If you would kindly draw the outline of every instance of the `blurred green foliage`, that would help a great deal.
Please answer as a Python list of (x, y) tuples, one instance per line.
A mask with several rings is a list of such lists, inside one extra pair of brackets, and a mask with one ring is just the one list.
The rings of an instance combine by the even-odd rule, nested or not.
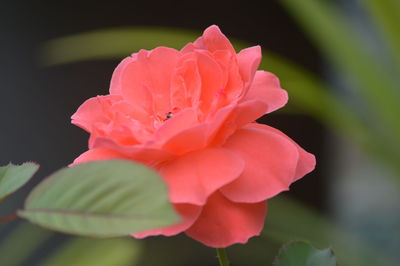
[(31, 257), (36, 253), (42, 254), (40, 261), (40, 265), (53, 266), (68, 266), (72, 265), (77, 266), (87, 266), (91, 265), (104, 266), (134, 266), (139, 259), (142, 248), (141, 244), (132, 238), (104, 239), (94, 239), (75, 237), (71, 237), (66, 241), (60, 245), (58, 245), (54, 251), (49, 247), (49, 243), (53, 244), (52, 240), (55, 234), (51, 231), (45, 230), (26, 222), (20, 222), (13, 231), (6, 236), (0, 244), (0, 265), (5, 266), (17, 266), (28, 262)]
[[(303, 27), (310, 37), (315, 42), (322, 53), (335, 69), (340, 74), (351, 82), (358, 98), (363, 104), (363, 109), (350, 108), (353, 114), (358, 114), (359, 118), (365, 120), (367, 127), (363, 131), (376, 138), (365, 142), (375, 141), (372, 154), (377, 156), (383, 162), (395, 169), (397, 173), (396, 177), (400, 180), (400, 166), (398, 162), (400, 155), (400, 120), (398, 116), (400, 112), (400, 107), (398, 103), (400, 98), (399, 82), (400, 72), (400, 65), (387, 64), (382, 58), (368, 48), (360, 36), (345, 19), (347, 18), (326, 1), (312, 0), (305, 1), (283, 0), (283, 4)], [(397, 17), (383, 15), (382, 12), (371, 12), (372, 15), (380, 15), (379, 18), (375, 16), (375, 21), (381, 21), (380, 17), (385, 17), (385, 23), (376, 23), (386, 30), (391, 36), (400, 34), (398, 30), (394, 30), (391, 25), (398, 24)], [(380, 10), (392, 0), (369, 0), (370, 6), (374, 5), (373, 10)], [(393, 43), (392, 47), (399, 53), (400, 47)], [(390, 43), (398, 38), (388, 38), (386, 40)], [(397, 5), (398, 15), (400, 10)], [(341, 99), (344, 104), (346, 99)]]
[[(390, 62), (385, 61), (371, 50), (348, 22), (342, 13), (327, 1), (313, 0), (302, 1), (290, 0), (282, 0), (282, 4), (302, 26), (334, 69), (351, 83), (355, 89), (354, 93), (363, 104), (355, 107), (345, 98), (334, 93), (333, 89), (325, 82), (306, 69), (270, 51), (264, 51), (264, 58), (261, 68), (275, 73), (280, 77), (283, 87), (289, 91), (291, 105), (297, 110), (315, 118), (322, 124), (328, 127), (395, 172), (396, 179), (400, 181), (400, 118), (399, 92), (400, 62), (400, 36), (398, 16), (400, 12), (400, 2), (396, 0), (369, 0), (361, 1), (372, 23), (379, 28), (382, 39), (387, 46), (386, 52)], [(324, 248), (332, 245), (341, 266), (356, 266), (397, 265), (384, 250), (378, 251), (354, 235), (342, 229), (301, 204), (290, 199), (281, 197), (269, 201), (269, 214), (262, 237), (251, 241), (248, 246), (235, 246), (229, 249), (233, 251), (232, 257), (236, 262), (245, 265), (261, 265), (275, 254), (280, 244), (292, 239), (307, 239), (319, 248)], [(140, 49), (151, 49), (160, 45), (178, 48), (197, 37), (200, 33), (167, 28), (141, 27), (139, 28), (119, 28), (99, 30), (52, 40), (44, 44), (39, 52), (41, 62), (46, 66), (51, 66), (87, 60), (98, 60), (124, 57)], [(37, 229), (16, 228), (0, 245), (0, 259), (3, 265), (17, 265), (24, 259), (21, 254), (31, 254), (49, 233), (45, 232), (35, 233)], [(76, 261), (81, 248), (87, 240), (78, 240), (75, 244), (69, 243), (49, 258), (51, 265), (65, 265), (66, 260)], [(132, 254), (132, 265), (138, 249), (120, 248), (121, 253), (116, 252), (115, 262)], [(102, 254), (102, 243), (96, 252), (89, 251), (83, 259), (95, 263)], [(179, 253), (174, 253), (170, 260), (165, 256), (164, 265), (180, 265)], [(17, 246), (26, 234), (31, 234), (28, 242), (17, 252), (13, 247)], [(153, 260), (144, 248), (141, 263), (150, 266), (143, 257), (148, 257), (148, 262)], [(265, 246), (270, 247), (269, 252), (264, 252), (262, 260), (252, 254), (263, 252)], [(237, 40), (234, 45), (239, 49), (250, 45)], [(182, 260), (195, 255), (188, 251), (181, 255)], [(168, 253), (171, 247), (166, 247), (164, 251)], [(36, 243), (35, 248), (28, 243)]]
[(302, 241), (293, 241), (284, 245), (281, 249), (278, 256), (274, 262), (273, 266), (337, 266), (336, 258), (331, 248), (329, 248), (322, 250), (315, 249), (313, 246), (306, 242)]
[(132, 238), (128, 239), (119, 238), (117, 239), (105, 239), (101, 240), (97, 239), (81, 238), (72, 238), (65, 243), (45, 260), (42, 265), (45, 266), (88, 266), (92, 265), (101, 266), (131, 266), (136, 265), (141, 253), (141, 247), (140, 243)]
[(285, 243), (291, 240), (304, 240), (308, 241), (318, 248), (324, 248), (331, 247), (334, 251), (340, 266), (372, 266), (380, 265), (384, 266), (395, 265), (394, 260), (389, 257), (385, 252), (372, 247), (358, 236), (351, 232), (345, 230), (301, 203), (283, 196), (280, 196), (273, 199), (268, 202), (268, 216), (263, 234), (266, 240), (275, 241), (281, 244)]
[(41, 229), (35, 226), (25, 222), (19, 224), (10, 232), (4, 237), (0, 243), (0, 265), (9, 266), (16, 266), (21, 265), (24, 261), (31, 256), (40, 249), (41, 245), (45, 244), (54, 234), (53, 232), (47, 230)]
[(367, 10), (370, 14), (372, 19), (379, 28), (383, 37), (383, 39), (387, 46), (390, 50), (392, 57), (391, 57), (393, 65), (395, 65), (397, 74), (400, 66), (400, 39), (399, 20), (398, 16), (400, 12), (400, 1), (396, 0), (364, 0), (363, 2)]

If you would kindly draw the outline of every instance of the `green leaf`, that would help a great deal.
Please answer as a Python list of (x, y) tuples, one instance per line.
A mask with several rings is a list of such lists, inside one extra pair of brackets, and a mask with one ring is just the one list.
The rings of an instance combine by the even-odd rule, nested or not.
[(273, 265), (276, 266), (335, 266), (337, 265), (335, 256), (333, 252), (330, 248), (322, 250), (316, 249), (306, 242), (297, 241), (295, 242), (291, 242), (283, 246), (280, 251)]
[(10, 163), (9, 165), (0, 167), (0, 199), (4, 198), (14, 192), (28, 182), (31, 177), (36, 173), (40, 166), (32, 162), (28, 162), (21, 165), (14, 165)]
[(121, 236), (149, 229), (170, 225), (179, 221), (169, 201), (166, 186), (156, 172), (142, 165), (128, 161), (116, 160), (91, 162), (60, 170), (45, 180), (32, 191), (26, 201), (24, 210), (20, 210), (18, 214), (36, 224), (58, 231), (86, 236), (105, 237)]
[(139, 259), (142, 248), (138, 241), (131, 239), (99, 239), (77, 238), (73, 238), (58, 248), (40, 265), (47, 266), (68, 266), (72, 265), (77, 266), (86, 266), (90, 265), (103, 266), (109, 266), (113, 265), (124, 266), (134, 266)]

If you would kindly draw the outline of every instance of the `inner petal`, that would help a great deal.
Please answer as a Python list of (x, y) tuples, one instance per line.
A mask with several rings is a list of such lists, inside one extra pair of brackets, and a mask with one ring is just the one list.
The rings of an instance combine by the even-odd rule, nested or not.
[(136, 60), (132, 60), (126, 65), (124, 70), (117, 73), (122, 76), (118, 79), (114, 78), (115, 82), (114, 83), (119, 81), (122, 94), (129, 103), (140, 106), (150, 114), (154, 114), (155, 116), (160, 113), (166, 113), (171, 110), (170, 95), (170, 91), (171, 77), (177, 62), (180, 56), (180, 52), (174, 49), (163, 47), (159, 47), (151, 51), (141, 50), (136, 56)]
[(201, 89), (201, 79), (197, 63), (196, 57), (194, 53), (190, 53), (183, 56), (180, 62), (177, 67), (172, 79), (171, 90), (171, 103), (174, 108), (181, 108), (194, 107), (198, 106)]

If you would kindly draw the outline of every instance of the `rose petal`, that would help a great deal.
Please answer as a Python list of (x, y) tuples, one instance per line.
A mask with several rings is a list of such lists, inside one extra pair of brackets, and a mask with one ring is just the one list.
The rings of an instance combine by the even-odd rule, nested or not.
[(149, 113), (165, 113), (169, 111), (170, 107), (170, 89), (171, 77), (179, 57), (180, 52), (172, 48), (158, 47), (151, 51), (141, 50), (134, 58), (124, 60), (118, 70), (114, 72), (111, 84), (111, 93), (121, 93), (127, 101), (133, 105), (138, 105)]
[(237, 106), (233, 119), (237, 128), (239, 128), (249, 123), (253, 122), (257, 119), (264, 115), (267, 109), (268, 109), (268, 105), (263, 101), (257, 100), (249, 100), (251, 101), (242, 102)]
[(122, 60), (115, 69), (112, 75), (111, 81), (110, 84), (110, 88), (109, 90), (111, 95), (122, 95), (121, 84), (121, 80), (122, 74), (124, 70), (131, 62), (136, 60), (136, 54), (132, 54), (132, 55)]
[(135, 120), (140, 121), (143, 125), (147, 125), (151, 123), (152, 122), (150, 118), (148, 113), (147, 113), (137, 105), (132, 105), (126, 102), (126, 101), (123, 101), (115, 103), (111, 107), (114, 112), (117, 112), (124, 115), (125, 116)]
[(180, 215), (182, 220), (180, 223), (165, 228), (161, 228), (149, 230), (143, 232), (131, 234), (136, 238), (141, 239), (150, 236), (158, 235), (171, 236), (178, 234), (184, 231), (191, 226), (198, 217), (200, 215), (202, 207), (189, 204), (174, 204), (175, 209)]
[(219, 99), (218, 106), (224, 106), (228, 105), (234, 101), (237, 101), (239, 97), (243, 94), (244, 83), (242, 78), (240, 74), (239, 67), (237, 61), (236, 55), (226, 50), (220, 50), (213, 52), (212, 56), (221, 67), (222, 71), (223, 88), (220, 88), (217, 93)]
[(171, 202), (176, 203), (189, 203), (199, 205), (204, 205), (208, 196), (220, 188), (236, 179), (243, 171), (244, 165), (243, 160), (234, 153), (226, 149), (220, 148), (209, 148), (184, 155), (162, 166), (160, 170), (161, 174), (167, 183), (169, 188)]
[(162, 149), (164, 149), (175, 154), (180, 155), (201, 149), (207, 146), (208, 134), (208, 125), (203, 123), (188, 129), (182, 131), (173, 136), (166, 140), (164, 144), (162, 145)]
[(249, 123), (253, 122), (257, 119), (263, 115), (268, 108), (268, 105), (264, 101), (256, 100), (248, 100), (250, 101), (243, 102), (237, 105), (231, 113), (229, 117), (223, 122), (217, 133), (212, 141), (212, 145), (221, 145), (225, 143), (226, 139), (230, 136), (239, 128)]
[(274, 128), (270, 127), (266, 125), (255, 123), (254, 123), (247, 125), (250, 127), (256, 128), (273, 132), (285, 138), (289, 141), (293, 143), (297, 148), (299, 153), (299, 158), (297, 164), (295, 177), (293, 181), (296, 181), (312, 171), (313, 171), (316, 165), (316, 160), (314, 155), (310, 153), (309, 153), (299, 146), (297, 143), (280, 131)]
[(91, 149), (87, 151), (82, 154), (77, 158), (74, 161), (70, 166), (74, 166), (74, 165), (83, 163), (91, 161), (107, 160), (112, 159), (129, 159), (129, 157), (114, 150), (112, 150), (104, 148), (99, 148), (95, 149)]
[(158, 149), (154, 147), (142, 145), (126, 146), (122, 146), (110, 139), (101, 137), (97, 137), (93, 142), (92, 149), (101, 148), (115, 151), (135, 161), (141, 162), (149, 166), (155, 166), (161, 162), (172, 159), (176, 156), (169, 151)]
[(247, 88), (252, 82), (257, 69), (260, 63), (262, 55), (261, 54), (261, 47), (259, 46), (254, 46), (242, 50), (237, 54), (237, 58), (239, 66), (239, 70), (243, 81), (245, 84), (245, 88)]
[(110, 112), (110, 107), (115, 103), (123, 99), (119, 96), (111, 95), (106, 95), (104, 96), (99, 96), (91, 98), (85, 101), (72, 116), (72, 124), (76, 125), (89, 132), (91, 132), (94, 124), (99, 123), (109, 123), (108, 113)]
[(269, 113), (278, 109), (282, 107), (287, 103), (288, 99), (288, 95), (286, 91), (280, 88), (280, 84), (279, 80), (276, 76), (269, 72), (261, 71), (257, 71), (255, 74), (254, 80), (245, 96), (242, 101), (246, 101), (252, 99), (256, 99), (264, 101), (268, 104), (268, 108), (265, 113)]
[(173, 108), (179, 108), (181, 109), (191, 107), (196, 107), (198, 103), (201, 92), (201, 77), (198, 68), (196, 56), (195, 54), (191, 53), (182, 56), (178, 63), (171, 81), (171, 103)]
[(168, 139), (182, 131), (187, 129), (198, 124), (197, 110), (193, 108), (187, 108), (175, 114), (169, 119), (163, 122), (159, 129), (155, 132), (154, 140), (160, 142), (164, 142), (163, 140)]
[(223, 248), (238, 243), (246, 243), (249, 238), (260, 234), (264, 224), (264, 220), (266, 212), (266, 203), (264, 202), (250, 204), (242, 203), (235, 203), (228, 200), (221, 193), (217, 192), (210, 196), (200, 215), (194, 224), (184, 232), (189, 236), (202, 243), (208, 246), (216, 248)]
[(203, 112), (207, 112), (211, 106), (216, 103), (216, 96), (221, 89), (222, 89), (224, 85), (223, 74), (221, 67), (219, 65), (210, 55), (199, 53), (197, 57), (198, 70), (201, 78), (201, 88), (200, 103), (200, 107)]
[(205, 30), (202, 36), (194, 42), (194, 46), (197, 48), (203, 49), (205, 48), (210, 51), (212, 52), (220, 50), (227, 50), (231, 52), (232, 54), (236, 53), (232, 45), (228, 39), (221, 31), (218, 26), (214, 25), (212, 25)]
[(232, 112), (237, 105), (234, 103), (230, 105), (223, 108), (219, 109), (215, 115), (208, 117), (206, 121), (198, 125), (188, 129), (179, 132), (174, 136), (167, 140), (163, 146), (163, 148), (168, 150), (177, 154), (184, 154), (188, 152), (195, 151), (203, 148), (210, 144), (219, 132), (224, 130), (223, 128), (227, 125), (226, 120), (227, 118)]
[(245, 162), (245, 169), (240, 177), (231, 183), (222, 188), (221, 192), (232, 201), (249, 203), (262, 201), (272, 197), (281, 192), (288, 189), (289, 185), (294, 181), (295, 177), (296, 168), (299, 156), (297, 147), (289, 140), (274, 132), (257, 128), (244, 127), (231, 136), (223, 146), (238, 153)]

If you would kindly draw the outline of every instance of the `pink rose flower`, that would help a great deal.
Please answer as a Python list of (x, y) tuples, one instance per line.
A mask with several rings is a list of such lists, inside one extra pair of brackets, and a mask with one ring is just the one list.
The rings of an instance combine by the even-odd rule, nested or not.
[(118, 158), (140, 162), (157, 170), (168, 185), (170, 201), (182, 218), (182, 222), (172, 226), (152, 230), (132, 235), (139, 238), (155, 235), (171, 236), (182, 232), (208, 246), (221, 248), (237, 243), (245, 243), (251, 237), (259, 234), (262, 230), (266, 213), (266, 200), (288, 189), (289, 185), (314, 169), (315, 157), (300, 147), (292, 140), (281, 132), (268, 126), (255, 123), (256, 119), (285, 105), (288, 99), (286, 91), (280, 88), (279, 80), (271, 73), (257, 70), (261, 57), (261, 50), (259, 46), (250, 47), (237, 53), (229, 41), (216, 26), (211, 26), (195, 42), (187, 44), (181, 51), (160, 46), (150, 51), (142, 50), (124, 59), (115, 70), (112, 76), (109, 95), (93, 97), (84, 103), (72, 117), (72, 122), (90, 133), (89, 150), (78, 157), (73, 164), (91, 161)]

